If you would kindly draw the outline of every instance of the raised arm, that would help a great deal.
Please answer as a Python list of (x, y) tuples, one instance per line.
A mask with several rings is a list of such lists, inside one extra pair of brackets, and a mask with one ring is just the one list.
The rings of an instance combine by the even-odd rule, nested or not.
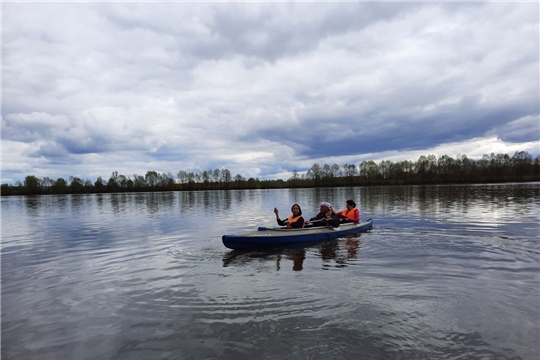
[(277, 208), (275, 206), (274, 208), (274, 212), (276, 216), (276, 220), (279, 226), (286, 226), (285, 221), (282, 221), (279, 216), (279, 212)]

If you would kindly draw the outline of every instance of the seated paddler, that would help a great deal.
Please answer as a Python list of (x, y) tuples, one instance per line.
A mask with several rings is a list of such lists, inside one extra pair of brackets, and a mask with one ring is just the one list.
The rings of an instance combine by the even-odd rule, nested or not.
[(320, 212), (314, 217), (309, 220), (309, 227), (321, 226), (325, 226), (330, 225), (334, 227), (339, 227), (340, 221), (332, 207), (330, 203), (326, 202), (322, 202), (320, 205)]
[(303, 228), (305, 220), (302, 216), (302, 212), (300, 207), (298, 204), (294, 204), (291, 208), (292, 213), (287, 219), (283, 220), (280, 219), (279, 212), (275, 206), (274, 211), (275, 215), (276, 213), (276, 218), (278, 225), (282, 226), (286, 226), (288, 228)]
[(352, 200), (347, 200), (346, 203), (346, 208), (343, 210), (337, 213), (337, 214), (340, 219), (341, 223), (359, 223), (360, 221), (360, 213), (359, 209), (356, 208), (356, 203)]

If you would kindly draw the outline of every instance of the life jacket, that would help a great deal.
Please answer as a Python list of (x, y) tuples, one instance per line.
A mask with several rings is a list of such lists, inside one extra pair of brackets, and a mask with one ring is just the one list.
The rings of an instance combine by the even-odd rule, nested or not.
[[(293, 215), (290, 215), (288, 218), (289, 223), (285, 226), (287, 226), (287, 228), (292, 228), (292, 223), (297, 221), (302, 217), (301, 215), (296, 217), (293, 217)], [(302, 228), (304, 227), (302, 224)]]
[(341, 215), (345, 216), (350, 220), (354, 220), (355, 218), (354, 214), (356, 209), (357, 208), (354, 208), (350, 211), (348, 213), (346, 209), (344, 209), (341, 213)]

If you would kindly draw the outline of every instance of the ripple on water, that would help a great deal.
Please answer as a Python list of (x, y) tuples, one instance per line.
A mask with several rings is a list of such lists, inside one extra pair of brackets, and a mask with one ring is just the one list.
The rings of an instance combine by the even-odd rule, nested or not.
[[(428, 194), (436, 188), (407, 188), (347, 189), (306, 189), (246, 191), (133, 194), (49, 198), (41, 205), (23, 200), (10, 200), (2, 236), (2, 355), (8, 358), (107, 358), (122, 359), (145, 358), (272, 358), (391, 359), (474, 358), (538, 358), (538, 264), (540, 260), (537, 218), (529, 211), (538, 195), (515, 196), (510, 202), (459, 193), (468, 187), (451, 188), (452, 197), (437, 189), (437, 198)], [(232, 251), (222, 247), (221, 234), (268, 223), (273, 206), (284, 208), (295, 202), (318, 202), (321, 196), (340, 201), (360, 191), (362, 211), (377, 219), (375, 229), (370, 233), (294, 249), (245, 252)], [(410, 190), (409, 196), (389, 200), (380, 194), (399, 194)], [(245, 220), (236, 226), (238, 215)]]

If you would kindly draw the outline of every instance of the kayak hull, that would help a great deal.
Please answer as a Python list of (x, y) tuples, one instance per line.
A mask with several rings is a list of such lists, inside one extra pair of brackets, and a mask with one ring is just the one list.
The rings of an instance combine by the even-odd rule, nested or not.
[(312, 227), (300, 229), (274, 228), (269, 228), (261, 227), (254, 231), (237, 235), (227, 234), (222, 236), (223, 243), (227, 248), (234, 249), (251, 249), (256, 248), (281, 246), (289, 244), (310, 243), (317, 241), (337, 238), (349, 234), (359, 233), (368, 231), (373, 228), (373, 219), (368, 219), (367, 221), (356, 224), (352, 223), (345, 223), (336, 228), (329, 226)]

